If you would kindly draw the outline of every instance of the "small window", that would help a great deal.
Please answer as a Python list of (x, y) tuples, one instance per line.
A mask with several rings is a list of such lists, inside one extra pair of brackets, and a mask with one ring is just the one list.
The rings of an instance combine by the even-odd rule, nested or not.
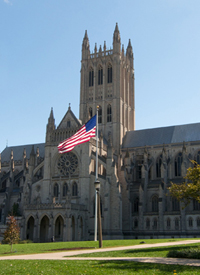
[(89, 87), (95, 86), (94, 85), (94, 72), (93, 68), (90, 68), (89, 75)]
[(197, 218), (197, 226), (200, 227), (200, 218)]
[(157, 220), (156, 217), (153, 221), (153, 229), (157, 229)]
[(65, 184), (64, 182), (63, 189), (63, 197), (67, 196), (68, 187), (66, 182)]
[(89, 119), (92, 118), (93, 114), (93, 111), (91, 106), (89, 109)]
[(190, 217), (188, 221), (188, 223), (189, 227), (193, 227), (193, 219)]
[(172, 211), (179, 211), (180, 209), (180, 205), (179, 201), (175, 198), (172, 198)]
[(68, 120), (67, 123), (67, 128), (70, 128), (71, 126), (71, 121)]
[(175, 228), (178, 229), (179, 227), (179, 219), (177, 217), (175, 220)]
[(200, 204), (197, 200), (193, 199), (193, 210), (200, 210)]
[(54, 188), (54, 197), (58, 197), (59, 187), (57, 183), (55, 183)]
[(72, 186), (72, 196), (77, 196), (78, 194), (78, 187), (76, 182), (74, 182)]
[(146, 222), (146, 228), (150, 228), (150, 221), (147, 217)]
[(170, 228), (171, 226), (171, 221), (169, 217), (167, 220), (167, 228)]
[(107, 122), (111, 122), (112, 120), (112, 111), (110, 103), (107, 107)]
[(182, 153), (180, 153), (176, 156), (174, 164), (175, 166), (175, 177), (177, 177), (181, 176), (181, 165), (183, 160), (182, 155)]
[(136, 218), (134, 221), (134, 228), (137, 228), (138, 226), (138, 220)]
[(103, 70), (102, 66), (99, 66), (98, 73), (98, 85), (102, 85), (103, 83)]
[(158, 197), (157, 196), (153, 196), (152, 199), (152, 212), (158, 212)]
[(107, 83), (112, 83), (112, 66), (113, 65), (109, 64), (107, 70)]
[(161, 176), (161, 169), (162, 159), (162, 155), (161, 155), (157, 158), (156, 163), (156, 174), (157, 178), (160, 178)]
[(98, 115), (98, 123), (101, 124), (102, 122), (102, 108), (103, 107), (99, 106)]
[(197, 155), (196, 153), (195, 161), (200, 165), (200, 151), (198, 151)]
[(134, 201), (133, 208), (133, 212), (138, 213), (139, 211), (139, 198), (136, 198)]

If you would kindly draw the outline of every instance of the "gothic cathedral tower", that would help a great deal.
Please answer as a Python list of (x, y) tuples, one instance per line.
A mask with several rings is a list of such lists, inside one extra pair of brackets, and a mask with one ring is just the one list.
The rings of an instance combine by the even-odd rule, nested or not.
[(117, 23), (115, 29), (113, 36), (113, 49), (107, 50), (105, 41), (103, 49), (100, 45), (99, 52), (95, 43), (94, 53), (90, 53), (90, 48), (88, 36), (86, 30), (82, 45), (81, 87), (80, 88), (80, 119), (84, 123), (96, 113), (96, 106), (99, 105), (99, 130), (102, 131), (103, 135), (107, 140), (110, 139), (116, 152), (119, 153), (122, 142), (122, 139), (127, 131), (134, 130), (135, 126), (134, 90), (134, 78), (133, 53), (130, 39), (129, 41), (126, 53), (124, 53), (124, 47), (121, 48), (121, 39)]

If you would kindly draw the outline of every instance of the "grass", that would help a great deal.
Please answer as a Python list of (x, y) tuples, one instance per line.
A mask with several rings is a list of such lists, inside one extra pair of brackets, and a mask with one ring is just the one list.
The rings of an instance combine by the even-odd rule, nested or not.
[(78, 255), (72, 257), (167, 257), (167, 256), (169, 252), (173, 252), (174, 250), (178, 250), (184, 249), (184, 251), (186, 247), (189, 249), (195, 249), (199, 247), (199, 244), (190, 244), (186, 245), (169, 246), (163, 247), (150, 248), (138, 249), (130, 249), (118, 251), (99, 252), (84, 254)]
[[(55, 252), (55, 248), (59, 251), (65, 250), (67, 248), (78, 248), (82, 247), (86, 248), (89, 247), (91, 248), (98, 247), (98, 242), (90, 241), (83, 241), (81, 242), (65, 242), (43, 243), (37, 243), (17, 244), (13, 245), (13, 250), (15, 255), (26, 254), (31, 254)], [(137, 245), (141, 243), (139, 242), (144, 242), (148, 244), (159, 243), (164, 242), (175, 241), (186, 240), (190, 240), (188, 239), (180, 239), (176, 238), (178, 239), (148, 239), (140, 240), (142, 239), (132, 240), (107, 240), (103, 241), (103, 247), (111, 247), (124, 246)], [(0, 256), (11, 255), (14, 253), (10, 253), (10, 246), (6, 244), (2, 245), (0, 245)]]
[(114, 261), (76, 261), (40, 260), (42, 261), (34, 260), (6, 260), (4, 261), (0, 261), (0, 274), (12, 274), (17, 275), (21, 274), (32, 275), (57, 275), (68, 274), (72, 275), (91, 274), (97, 274), (116, 275), (121, 274), (126, 275), (133, 274), (164, 275), (180, 274), (185, 275), (189, 275), (200, 274), (200, 269), (197, 267), (175, 265), (153, 264), (132, 262)]

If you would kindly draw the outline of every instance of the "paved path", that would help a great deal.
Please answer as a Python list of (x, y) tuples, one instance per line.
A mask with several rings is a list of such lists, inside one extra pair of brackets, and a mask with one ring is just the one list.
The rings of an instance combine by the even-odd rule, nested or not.
[(81, 257), (69, 257), (77, 255), (93, 253), (98, 252), (116, 251), (125, 250), (132, 249), (130, 250), (137, 249), (152, 248), (168, 246), (173, 246), (177, 245), (186, 244), (200, 243), (200, 240), (189, 240), (169, 242), (153, 244), (143, 244), (131, 246), (117, 247), (109, 248), (93, 249), (69, 251), (58, 252), (50, 253), (32, 254), (22, 255), (4, 256), (0, 257), (0, 260), (57, 260), (108, 260), (112, 260), (131, 261), (140, 262), (153, 263), (172, 264), (187, 265), (196, 266), (200, 266), (200, 260), (190, 259), (167, 258), (156, 257), (150, 258), (152, 257), (95, 257), (90, 257), (85, 258)]

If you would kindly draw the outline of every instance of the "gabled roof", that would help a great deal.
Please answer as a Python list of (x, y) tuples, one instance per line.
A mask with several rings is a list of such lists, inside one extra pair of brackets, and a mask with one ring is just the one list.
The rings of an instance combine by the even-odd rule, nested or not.
[(81, 122), (79, 121), (71, 110), (71, 107), (69, 106), (68, 110), (58, 126), (57, 129), (67, 128), (67, 121), (71, 120), (69, 121), (73, 122), (72, 128), (73, 127), (79, 127), (81, 126)]
[(34, 149), (35, 153), (38, 146), (39, 150), (39, 157), (44, 158), (45, 143), (41, 143), (39, 144), (32, 144), (26, 145), (14, 146), (6, 147), (1, 153), (1, 161), (2, 163), (6, 161), (7, 162), (11, 161), (10, 160), (11, 150), (13, 150), (13, 159), (16, 161), (22, 161), (23, 157), (24, 148), (26, 151), (26, 156), (29, 160), (30, 156), (30, 154), (32, 150), (32, 146), (34, 146)]
[(148, 129), (132, 131), (127, 132), (123, 140), (122, 147), (123, 148), (143, 147), (144, 146), (152, 146), (165, 144), (180, 143), (184, 141), (186, 142), (195, 141), (200, 141), (200, 123), (193, 123), (195, 124), (190, 124), (174, 126), (165, 127)]

